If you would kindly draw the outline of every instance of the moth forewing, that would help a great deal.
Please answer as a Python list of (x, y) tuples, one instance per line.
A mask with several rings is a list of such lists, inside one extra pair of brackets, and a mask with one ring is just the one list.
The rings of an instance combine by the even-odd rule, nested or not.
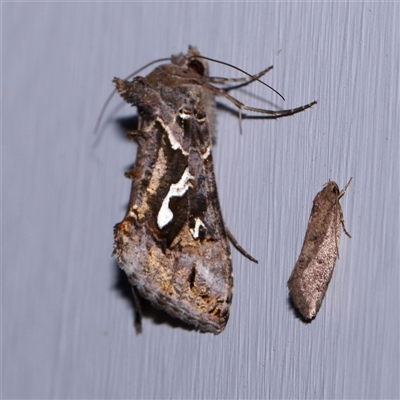
[[(233, 289), (233, 275), (230, 249), (228, 239), (234, 237), (225, 227), (219, 203), (212, 158), (212, 139), (215, 134), (215, 95), (225, 96), (241, 109), (260, 111), (244, 105), (213, 84), (217, 81), (226, 83), (230, 80), (208, 77), (208, 65), (194, 46), (189, 46), (188, 53), (170, 57), (172, 63), (158, 66), (146, 77), (139, 76), (130, 81), (114, 78), (117, 90), (127, 103), (137, 107), (139, 123), (137, 131), (130, 135), (138, 144), (137, 158), (134, 166), (126, 175), (133, 180), (129, 206), (123, 221), (114, 227), (114, 252), (117, 257), (119, 265), (126, 273), (131, 284), (139, 295), (149, 300), (154, 307), (161, 309), (202, 331), (217, 334), (223, 331), (228, 321)], [(287, 115), (288, 111), (280, 112), (262, 110), (262, 112), (279, 116)], [(292, 111), (296, 113), (311, 106), (314, 102)], [(246, 80), (250, 83), (268, 70)], [(242, 253), (252, 258), (232, 239)]]
[(204, 332), (220, 333), (227, 323), (232, 296), (233, 280), (230, 250), (219, 205), (213, 166), (211, 147), (214, 130), (214, 94), (203, 87), (204, 76), (197, 72), (206, 72), (207, 66), (188, 58), (196, 54), (195, 49), (189, 49), (189, 55), (172, 58), (172, 64), (158, 67), (145, 78), (137, 77), (131, 82), (115, 79), (117, 89), (125, 100), (138, 107), (140, 141), (136, 163), (129, 176), (135, 177), (132, 186), (130, 207), (123, 221), (115, 227), (115, 250), (120, 265), (141, 296), (148, 299), (152, 304)]
[(338, 185), (331, 180), (327, 183), (322, 191), (318, 193), (313, 202), (313, 206), (309, 220), (305, 237), (302, 249), (288, 282), (289, 293), (293, 303), (305, 320), (312, 320), (319, 311), (333, 273), (336, 261), (339, 255), (340, 234), (341, 226), (342, 225), (347, 235), (344, 225), (343, 215), (339, 200), (343, 195), (351, 181), (351, 178), (345, 188), (340, 193)]

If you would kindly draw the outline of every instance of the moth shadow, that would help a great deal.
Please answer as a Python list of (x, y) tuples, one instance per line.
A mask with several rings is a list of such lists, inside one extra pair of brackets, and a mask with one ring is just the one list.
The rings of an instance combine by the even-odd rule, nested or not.
[[(134, 145), (135, 146), (137, 146), (136, 142), (129, 138), (127, 132), (130, 131), (137, 130), (138, 128), (138, 117), (139, 116), (136, 115), (129, 117), (122, 117), (115, 120), (116, 124), (118, 128), (118, 134), (120, 139), (124, 141), (128, 141)], [(134, 166), (136, 161), (135, 162), (129, 165), (128, 166), (126, 170), (127, 171), (131, 170)], [(128, 204), (128, 202), (126, 206), (127, 208)]]
[(309, 324), (314, 320), (312, 319), (308, 319), (304, 318), (302, 314), (300, 312), (295, 306), (291, 297), (289, 294), (287, 298), (287, 303), (290, 310), (294, 313), (295, 317), (305, 324)]
[(119, 134), (121, 138), (125, 140), (129, 140), (127, 136), (127, 131), (137, 130), (138, 128), (138, 124), (139, 120), (137, 115), (133, 115), (135, 116), (126, 117), (122, 117), (118, 118), (115, 120), (118, 127)]
[[(164, 311), (154, 308), (149, 301), (141, 297), (139, 297), (142, 314), (142, 317), (151, 319), (157, 325), (166, 324), (173, 328), (180, 328), (189, 331), (196, 331), (193, 327), (176, 318), (172, 317)], [(131, 286), (124, 271), (119, 268), (117, 261), (114, 262), (116, 274), (115, 279), (114, 289), (119, 292), (121, 296), (129, 303), (132, 309), (132, 323), (134, 324), (135, 320), (136, 306), (132, 293)]]
[(216, 102), (217, 110), (225, 112), (237, 118), (239, 117), (239, 111), (241, 111), (237, 108), (228, 104), (223, 103), (217, 100)]

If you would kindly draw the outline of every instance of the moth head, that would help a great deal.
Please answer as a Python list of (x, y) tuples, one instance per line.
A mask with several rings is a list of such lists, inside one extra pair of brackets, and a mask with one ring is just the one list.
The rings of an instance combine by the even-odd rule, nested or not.
[(204, 76), (205, 72), (205, 66), (202, 62), (197, 59), (191, 59), (190, 61), (189, 59), (188, 66), (187, 64), (189, 70), (198, 74), (202, 76)]
[(202, 76), (206, 75), (207, 77), (209, 72), (208, 64), (204, 58), (203, 59), (200, 53), (195, 46), (193, 46), (189, 45), (188, 52), (186, 56), (188, 70), (192, 71)]
[(329, 180), (324, 186), (325, 189), (334, 193), (338, 196), (340, 191), (338, 186), (336, 183), (336, 182)]
[(209, 69), (208, 64), (197, 49), (196, 47), (189, 45), (188, 54), (179, 53), (181, 54), (171, 56), (172, 63), (183, 68), (186, 66), (188, 72), (193, 72), (201, 76), (208, 75)]

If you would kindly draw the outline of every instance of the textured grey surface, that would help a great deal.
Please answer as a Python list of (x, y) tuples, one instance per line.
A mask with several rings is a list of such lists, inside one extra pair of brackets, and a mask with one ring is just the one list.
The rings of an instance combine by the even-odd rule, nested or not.
[[(300, 3), (4, 3), (2, 8), (2, 398), (399, 398), (399, 67), (398, 3)], [(113, 225), (123, 218), (131, 184), (122, 174), (134, 161), (135, 145), (125, 139), (118, 118), (134, 113), (116, 97), (108, 109), (98, 138), (91, 134), (99, 111), (112, 88), (111, 81), (114, 76), (124, 77), (151, 60), (187, 50), (187, 44), (197, 45), (202, 53), (256, 73), (272, 63), (275, 67), (264, 80), (285, 95), (286, 103), (260, 84), (235, 93), (236, 97), (255, 107), (293, 107), (318, 99), (317, 107), (300, 114), (275, 121), (244, 119), (241, 135), (237, 116), (222, 109), (218, 116), (218, 141), (213, 151), (224, 219), (239, 242), (261, 262), (255, 266), (233, 249), (235, 288), (231, 318), (225, 331), (219, 336), (198, 334), (148, 309), (142, 336), (134, 335), (132, 305), (111, 255)], [(354, 238), (342, 237), (339, 260), (326, 297), (315, 322), (305, 326), (288, 306), (286, 282), (299, 254), (314, 196), (330, 178), (342, 188), (352, 175), (353, 181), (341, 203), (347, 228)], [(218, 65), (210, 66), (213, 76), (238, 76), (237, 72)]]

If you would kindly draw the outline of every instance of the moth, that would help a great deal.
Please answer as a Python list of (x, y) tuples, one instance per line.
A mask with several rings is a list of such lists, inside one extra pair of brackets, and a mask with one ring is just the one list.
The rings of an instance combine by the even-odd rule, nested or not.
[(341, 192), (338, 186), (333, 180), (326, 183), (324, 189), (318, 193), (314, 200), (302, 249), (299, 257), (288, 282), (289, 293), (294, 305), (299, 311), (305, 320), (312, 320), (319, 311), (333, 273), (336, 261), (339, 256), (339, 251), (341, 224), (346, 235), (351, 237), (345, 228), (342, 209), (340, 205), (339, 200), (344, 194), (352, 179), (352, 177)]
[(269, 67), (255, 76), (238, 79), (215, 78), (209, 77), (207, 61), (194, 46), (189, 46), (188, 53), (171, 56), (170, 63), (158, 66), (146, 77), (137, 76), (131, 81), (114, 78), (115, 88), (126, 102), (138, 108), (138, 129), (128, 132), (128, 136), (138, 143), (138, 152), (134, 167), (125, 175), (133, 180), (129, 204), (125, 218), (114, 227), (114, 252), (120, 266), (125, 272), (132, 287), (137, 308), (136, 329), (141, 330), (140, 296), (146, 299), (155, 307), (162, 310), (201, 331), (220, 334), (227, 324), (232, 301), (233, 275), (231, 255), (228, 239), (246, 256), (255, 261), (252, 257), (241, 248), (224, 223), (219, 202), (212, 158), (212, 141), (215, 135), (216, 94), (225, 97), (241, 110), (247, 110), (280, 117), (297, 113), (313, 106), (315, 102), (291, 110), (271, 111), (246, 106), (228, 94), (227, 90), (214, 86), (231, 82), (251, 83), (273, 67)]

